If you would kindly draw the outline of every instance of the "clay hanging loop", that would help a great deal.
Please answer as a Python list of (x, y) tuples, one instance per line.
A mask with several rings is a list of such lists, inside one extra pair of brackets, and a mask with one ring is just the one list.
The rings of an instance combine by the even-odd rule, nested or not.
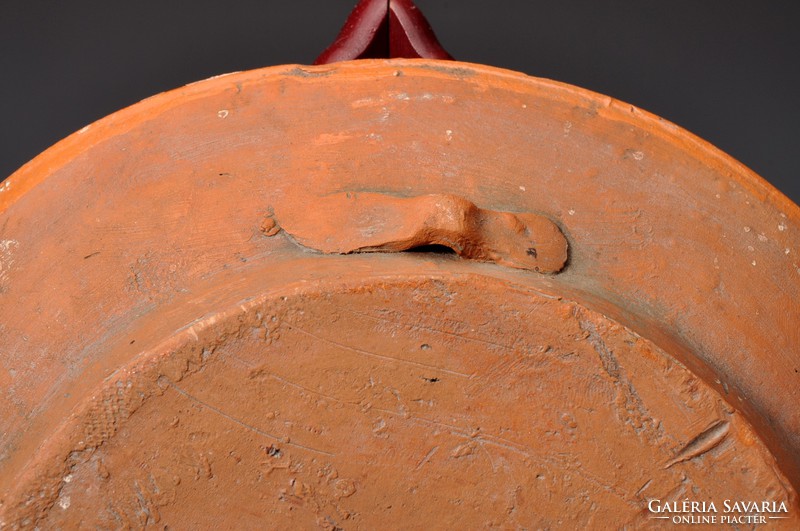
[(412, 0), (361, 0), (351, 13), (335, 41), (315, 60), (314, 64), (326, 64), (340, 61), (370, 58), (410, 58), (453, 59), (438, 41), (430, 25), (421, 12), (414, 4)]
[(287, 202), (276, 205), (275, 216), (262, 225), (264, 233), (271, 236), (278, 232), (278, 226), (303, 246), (326, 253), (341, 254), (368, 252), (400, 252), (433, 245), (448, 247), (462, 258), (544, 273), (559, 273), (567, 264), (568, 242), (555, 222), (539, 214), (502, 212), (480, 208), (466, 198), (445, 194), (432, 194), (406, 198), (399, 198), (384, 194), (344, 192), (314, 199), (312, 209), (308, 209), (309, 201)]

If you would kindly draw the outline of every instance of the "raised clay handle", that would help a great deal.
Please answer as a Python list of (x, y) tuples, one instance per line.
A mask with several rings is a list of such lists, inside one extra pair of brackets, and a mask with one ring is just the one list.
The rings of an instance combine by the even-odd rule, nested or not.
[(299, 244), (326, 253), (345, 254), (359, 252), (399, 252), (431, 245), (445, 245), (463, 258), (545, 273), (557, 273), (563, 269), (567, 260), (568, 243), (558, 226), (547, 218), (539, 214), (501, 212), (481, 209), (465, 198), (447, 194), (436, 194), (405, 198), (376, 193), (355, 193), (347, 192), (320, 197), (311, 202), (286, 203), (275, 207), (274, 219), (266, 221), (265, 232), (276, 233), (279, 226)]

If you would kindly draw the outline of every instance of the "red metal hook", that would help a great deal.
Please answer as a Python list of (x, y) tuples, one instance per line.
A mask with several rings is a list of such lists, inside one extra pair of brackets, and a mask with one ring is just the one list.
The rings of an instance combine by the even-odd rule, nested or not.
[(412, 58), (453, 59), (438, 41), (430, 25), (421, 12), (414, 4), (412, 0), (361, 0), (349, 16), (336, 39), (316, 60), (313, 64), (326, 64), (340, 61), (367, 58)]

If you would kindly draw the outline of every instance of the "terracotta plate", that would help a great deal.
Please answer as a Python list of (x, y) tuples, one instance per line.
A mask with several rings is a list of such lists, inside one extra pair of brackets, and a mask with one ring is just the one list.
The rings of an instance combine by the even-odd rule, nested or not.
[[(0, 187), (0, 525), (52, 528), (150, 526), (272, 528), (543, 527), (617, 526), (672, 523), (674, 504), (688, 500), (702, 504), (685, 514), (753, 517), (788, 529), (800, 526), (800, 209), (743, 166), (681, 129), (634, 107), (575, 87), (483, 66), (427, 60), (359, 61), (321, 67), (285, 66), (221, 76), (143, 101), (76, 133), (39, 156)], [(749, 504), (726, 513), (724, 502)]]

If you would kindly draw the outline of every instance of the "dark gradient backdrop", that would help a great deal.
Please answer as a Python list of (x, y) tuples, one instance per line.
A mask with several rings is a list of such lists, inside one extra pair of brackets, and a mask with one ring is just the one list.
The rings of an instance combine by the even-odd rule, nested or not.
[[(585, 87), (636, 105), (668, 119), (706, 139), (756, 171), (795, 201), (800, 203), (800, 134), (800, 2), (793, 0), (417, 0), (447, 50), (460, 60), (504, 67)], [(356, 0), (191, 0), (88, 1), (0, 0), (0, 180), (61, 138), (106, 115), (156, 93), (221, 73), (283, 63), (310, 63), (333, 39)]]

